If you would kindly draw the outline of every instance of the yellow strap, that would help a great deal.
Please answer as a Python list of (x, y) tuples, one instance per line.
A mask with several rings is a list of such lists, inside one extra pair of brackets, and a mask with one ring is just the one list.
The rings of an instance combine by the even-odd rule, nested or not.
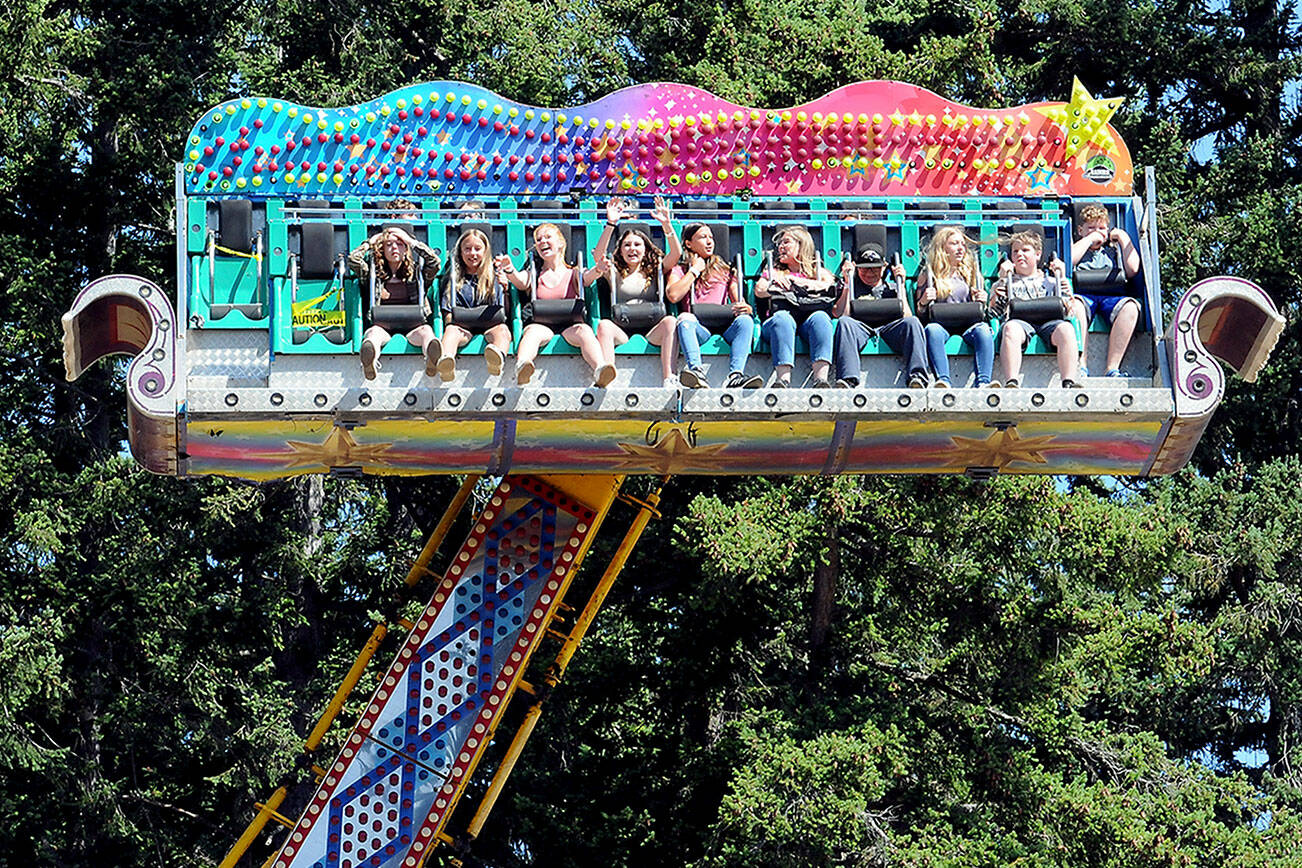
[(246, 253), (227, 248), (217, 244), (214, 242), (213, 246), (216, 250), (226, 254), (243, 258), (249, 258), (261, 262), (263, 256), (259, 253)]
[(320, 305), (324, 301), (334, 295), (337, 301), (342, 301), (343, 284), (341, 282), (326, 290), (328, 291), (324, 294), (312, 299), (292, 303), (292, 310), (296, 315), (307, 310)]

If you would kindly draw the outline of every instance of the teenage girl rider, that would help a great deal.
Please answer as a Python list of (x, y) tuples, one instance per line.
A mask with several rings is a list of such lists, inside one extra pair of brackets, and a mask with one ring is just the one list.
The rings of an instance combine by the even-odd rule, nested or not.
[[(949, 364), (944, 345), (950, 336), (950, 328), (961, 332), (963, 339), (975, 351), (976, 387), (988, 387), (991, 383), (994, 356), (993, 335), (983, 312), (987, 296), (975, 255), (969, 249), (969, 242), (961, 227), (944, 225), (934, 232), (926, 253), (926, 268), (919, 278), (916, 298), (918, 314), (924, 321), (931, 320), (924, 328), (929, 361), (936, 376), (938, 388), (950, 387)], [(938, 321), (942, 313), (937, 306), (973, 303), (981, 305), (983, 310), (967, 322), (944, 324)]]
[[(582, 271), (567, 264), (565, 239), (559, 227), (551, 223), (542, 223), (533, 231), (534, 249), (541, 263), (537, 276), (537, 288), (523, 313), (526, 322), (518, 348), (517, 383), (523, 385), (529, 383), (535, 370), (535, 360), (541, 347), (559, 331), (567, 343), (578, 348), (584, 359), (593, 370), (595, 385), (603, 388), (613, 381), (617, 372), (612, 361), (603, 360), (601, 347), (593, 330), (586, 320), (586, 306), (581, 303), (584, 298), (584, 289), (596, 279), (600, 269), (594, 268)], [(518, 290), (527, 295), (531, 292), (527, 276), (516, 270), (507, 255), (497, 256), (495, 265)], [(560, 320), (548, 314), (549, 323), (543, 323), (541, 306), (535, 314), (535, 302), (574, 300), (579, 302)]]
[[(375, 296), (367, 306), (365, 331), (360, 354), (364, 378), (374, 380), (380, 366), (377, 359), (381, 349), (391, 338), (391, 331), (401, 331), (412, 345), (420, 349), (426, 360), (426, 374), (433, 377), (436, 361), (430, 356), (430, 348), (436, 346), (433, 330), (428, 321), (428, 299), (420, 297), (414, 253), (420, 253), (422, 260), (420, 273), (427, 288), (431, 286), (439, 270), (440, 261), (438, 253), (399, 227), (389, 227), (377, 233), (349, 253), (348, 261), (368, 298), (374, 277)], [(397, 306), (404, 306), (400, 318), (385, 316)], [(421, 311), (414, 316), (409, 313), (417, 305)]]
[[(657, 273), (670, 274), (681, 257), (681, 244), (672, 229), (669, 204), (661, 197), (656, 197), (651, 216), (662, 226), (669, 251), (663, 255), (643, 229), (626, 230), (618, 239), (613, 257), (606, 256), (608, 232), (603, 233), (594, 252), (594, 261), (601, 263), (602, 273), (610, 280), (618, 279), (615, 303), (611, 320), (603, 319), (598, 326), (597, 336), (602, 348), (603, 359), (614, 360), (614, 348), (628, 342), (629, 336), (619, 321), (621, 314), (636, 314), (643, 304), (648, 312), (658, 307), (661, 317), (652, 324), (648, 319), (650, 329), (646, 334), (648, 342), (659, 347), (663, 382), (666, 389), (676, 389), (679, 383), (673, 377), (673, 366), (676, 353), (675, 318), (665, 313), (658, 290)], [(630, 204), (616, 197), (607, 204), (607, 229), (613, 230), (629, 214)], [(625, 324), (632, 327), (632, 318), (626, 318)]]
[(756, 297), (771, 297), (772, 313), (762, 326), (761, 333), (770, 345), (775, 374), (773, 388), (789, 387), (794, 358), (796, 334), (804, 337), (809, 346), (813, 372), (813, 383), (816, 388), (830, 387), (828, 375), (833, 347), (833, 330), (831, 312), (835, 299), (829, 292), (836, 280), (830, 271), (819, 266), (812, 237), (804, 227), (784, 228), (777, 237), (776, 262), (771, 271), (760, 277), (755, 286)]
[(448, 382), (454, 379), (456, 354), (476, 334), (485, 334), (484, 354), (489, 375), (500, 375), (510, 345), (511, 333), (506, 323), (503, 287), (494, 268), (490, 239), (479, 228), (466, 228), (455, 245), (455, 254), (442, 288), (440, 307), (445, 327), (440, 342), (441, 353), (436, 368), (442, 380)]
[(741, 298), (738, 278), (726, 261), (716, 254), (713, 233), (707, 225), (697, 222), (684, 227), (681, 238), (684, 261), (673, 269), (666, 293), (669, 300), (686, 308), (678, 317), (677, 335), (686, 363), (680, 375), (680, 382), (691, 389), (709, 386), (702, 366), (700, 344), (711, 337), (712, 331), (721, 330), (724, 338), (730, 345), (730, 372), (725, 385), (731, 388), (758, 388), (764, 381), (758, 376), (745, 376), (744, 371), (754, 334), (754, 322), (752, 307)]

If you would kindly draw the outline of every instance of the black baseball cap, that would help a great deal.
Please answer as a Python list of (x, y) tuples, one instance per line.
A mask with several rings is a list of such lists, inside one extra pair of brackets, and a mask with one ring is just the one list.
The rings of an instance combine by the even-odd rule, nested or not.
[(856, 267), (864, 268), (879, 267), (884, 267), (886, 263), (884, 256), (879, 246), (870, 243), (863, 246), (856, 250), (853, 257), (853, 261)]

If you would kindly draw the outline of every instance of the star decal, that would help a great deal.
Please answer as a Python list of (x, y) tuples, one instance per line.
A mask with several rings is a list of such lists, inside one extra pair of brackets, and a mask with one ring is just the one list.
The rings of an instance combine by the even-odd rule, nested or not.
[(897, 154), (893, 154), (886, 165), (887, 171), (884, 179), (888, 181), (896, 179), (904, 183), (907, 179), (907, 173), (910, 167), (908, 163), (901, 160)]
[(848, 177), (852, 177), (861, 176), (867, 179), (868, 175), (868, 169), (869, 163), (865, 158), (861, 158), (848, 165), (851, 166), (848, 172)]
[(1027, 176), (1030, 185), (1030, 190), (1033, 192), (1040, 188), (1051, 191), (1052, 190), (1051, 181), (1056, 172), (1046, 166), (1038, 166), (1023, 173)]
[(788, 193), (795, 194), (799, 193), (803, 188), (803, 179), (797, 178), (796, 179), (784, 182)]
[(1108, 122), (1123, 101), (1123, 97), (1095, 99), (1078, 79), (1074, 77), (1071, 99), (1068, 103), (1059, 103), (1035, 110), (1061, 126), (1065, 134), (1065, 155), (1069, 158), (1089, 144), (1093, 144), (1103, 151), (1110, 153), (1117, 149), (1116, 143), (1108, 127)]
[(1005, 429), (993, 431), (986, 439), (980, 439), (951, 435), (954, 446), (952, 450), (938, 451), (928, 456), (946, 459), (946, 468), (963, 469), (970, 467), (995, 467), (1002, 470), (1014, 462), (1023, 462), (1029, 464), (1048, 464), (1043, 453), (1071, 449), (1068, 445), (1053, 445), (1057, 435), (1048, 435), (1020, 438), (1014, 425)]
[[(293, 454), (285, 465), (286, 469), (319, 465), (327, 468), (347, 466), (389, 466), (385, 455), (395, 447), (393, 443), (359, 444), (345, 428), (333, 427), (323, 443), (317, 443), (289, 440), (285, 442)], [(285, 453), (276, 453), (274, 457), (283, 459)]]
[(593, 161), (604, 159), (606, 155), (614, 150), (614, 140), (610, 137), (602, 137), (597, 140), (597, 145), (592, 154)]
[(672, 428), (653, 445), (616, 443), (627, 457), (618, 463), (614, 469), (649, 470), (662, 475), (673, 475), (689, 469), (712, 469), (718, 465), (714, 458), (728, 447), (723, 443), (701, 446), (693, 446), (680, 428)]

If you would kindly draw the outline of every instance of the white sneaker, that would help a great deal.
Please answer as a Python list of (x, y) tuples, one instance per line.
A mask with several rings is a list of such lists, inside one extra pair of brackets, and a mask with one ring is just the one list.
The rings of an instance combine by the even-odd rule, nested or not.
[(484, 353), (487, 369), (490, 375), (496, 376), (501, 374), (505, 357), (501, 350), (490, 344), (485, 347)]

